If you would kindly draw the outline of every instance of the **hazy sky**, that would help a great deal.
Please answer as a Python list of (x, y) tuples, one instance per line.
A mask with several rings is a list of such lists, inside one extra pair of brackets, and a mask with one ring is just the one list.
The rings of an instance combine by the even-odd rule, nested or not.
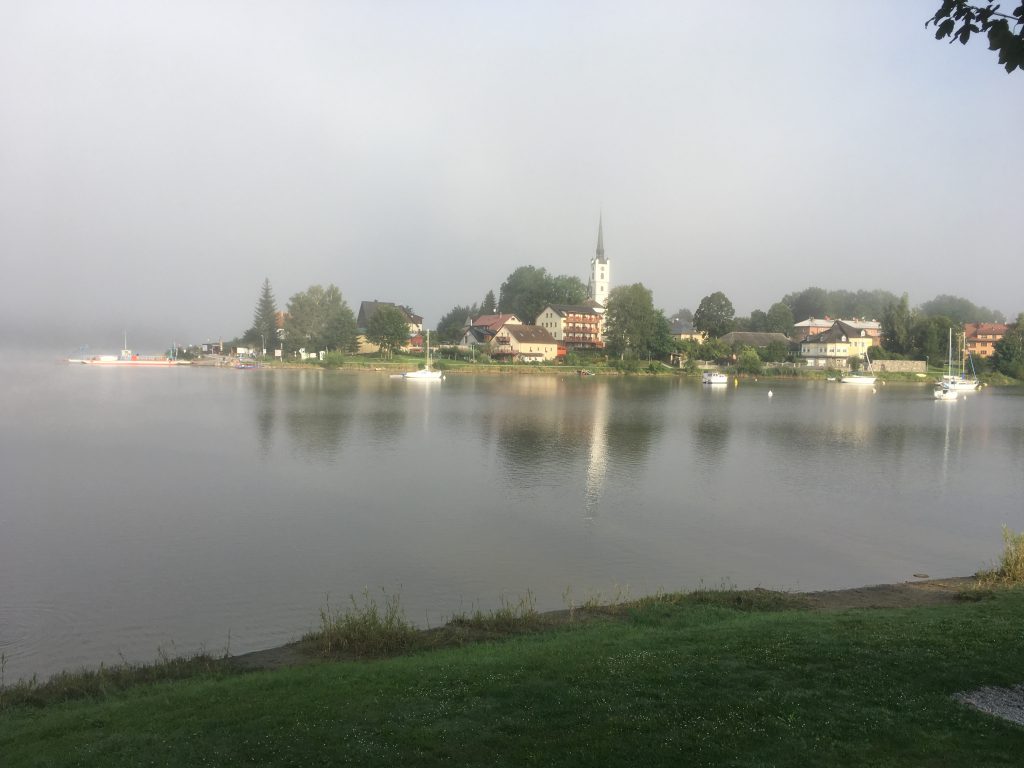
[(249, 326), (264, 277), (269, 277), (280, 307), (311, 284), (336, 283), (354, 311), (363, 298), (411, 304), (432, 327), (451, 306), (479, 301), (517, 266), (531, 264), (586, 279), (601, 210), (614, 284), (644, 282), (669, 313), (721, 289), (743, 315), (807, 286), (909, 292), (912, 305), (949, 292), (1014, 316), (1024, 308), (1024, 154), (1024, 73), (1005, 74), (981, 38), (966, 47), (937, 42), (924, 24), (940, 0), (835, 2), (321, 2), (0, 1), (0, 272), (4, 288), (0, 320), (9, 334), (31, 330), (65, 344), (117, 349), (123, 328), (136, 349), (236, 335)]

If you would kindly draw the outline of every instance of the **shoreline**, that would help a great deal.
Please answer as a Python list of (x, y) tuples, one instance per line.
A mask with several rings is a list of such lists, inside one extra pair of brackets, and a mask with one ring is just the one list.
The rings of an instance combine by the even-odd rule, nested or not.
[[(694, 595), (704, 593), (715, 595), (773, 597), (785, 602), (790, 608), (818, 612), (831, 612), (866, 609), (902, 609), (959, 603), (962, 594), (978, 584), (978, 575), (937, 578), (922, 576), (919, 580), (869, 585), (843, 589), (797, 592), (771, 590), (760, 587), (749, 589), (712, 589), (666, 594), (671, 595)], [(157, 661), (89, 666), (61, 670), (40, 678), (33, 676), (8, 682), (0, 691), (10, 691), (27, 684), (39, 687), (48, 686), (63, 678), (99, 676), (122, 672), (142, 678), (145, 673), (162, 665), (186, 667), (197, 662), (202, 672), (218, 667), (231, 672), (267, 671), (343, 661), (365, 661), (402, 655), (403, 652), (373, 656), (350, 654), (326, 656), (314, 652), (305, 637), (281, 644), (238, 654), (212, 657), (202, 651), (179, 657), (162, 658)], [(497, 641), (529, 633), (542, 633), (575, 624), (580, 625), (599, 619), (619, 616), (651, 595), (624, 601), (559, 609), (535, 613), (532, 621), (524, 621), (520, 627), (514, 619), (506, 629), (491, 629), (475, 635), (473, 631), (461, 632), (457, 646), (484, 641)], [(445, 624), (428, 628), (412, 627), (413, 634), (422, 639), (439, 638), (453, 626), (453, 616)], [(420, 651), (450, 647), (442, 643), (432, 646), (428, 643)]]
[[(977, 575), (939, 578), (924, 577), (914, 581), (868, 585), (851, 588), (802, 592), (781, 592), (758, 587), (752, 590), (709, 590), (710, 592), (737, 593), (749, 592), (780, 595), (802, 603), (806, 610), (827, 612), (848, 610), (901, 609), (958, 603), (962, 593), (977, 584)], [(235, 669), (247, 671), (269, 670), (337, 661), (342, 659), (316, 656), (303, 649), (303, 640), (299, 639), (277, 646), (225, 657), (222, 662)], [(545, 626), (537, 632), (564, 627), (574, 621), (586, 621), (620, 607), (628, 607), (632, 600), (618, 606), (613, 604), (595, 608), (556, 609), (538, 614)], [(436, 628), (417, 628), (416, 632), (425, 636), (443, 630), (443, 626)], [(506, 633), (508, 638), (515, 633)]]

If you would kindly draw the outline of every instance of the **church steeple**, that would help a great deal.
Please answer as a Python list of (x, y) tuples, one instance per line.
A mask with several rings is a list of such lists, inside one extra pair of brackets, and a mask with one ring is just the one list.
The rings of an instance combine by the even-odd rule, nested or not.
[(610, 289), (610, 263), (605, 254), (603, 239), (603, 212), (599, 217), (599, 223), (597, 245), (595, 256), (591, 260), (591, 274), (588, 289), (591, 298), (604, 308), (606, 304)]

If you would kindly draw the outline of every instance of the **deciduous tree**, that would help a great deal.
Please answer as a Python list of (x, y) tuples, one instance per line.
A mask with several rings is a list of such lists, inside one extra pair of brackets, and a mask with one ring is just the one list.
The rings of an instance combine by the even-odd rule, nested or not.
[(883, 313), (882, 322), (882, 328), (884, 336), (884, 345), (889, 351), (901, 354), (906, 354), (910, 351), (911, 343), (911, 330), (913, 319), (909, 306), (908, 296), (905, 292), (898, 301), (889, 304)]
[(532, 323), (545, 306), (550, 303), (563, 304), (578, 304), (586, 298), (586, 288), (578, 278), (566, 275), (550, 276), (545, 269), (532, 266), (524, 266), (516, 269), (500, 287), (498, 309), (502, 313), (511, 313), (517, 315), (524, 323)]
[(926, 22), (926, 26), (931, 25), (935, 26), (935, 36), (937, 40), (949, 38), (951, 44), (955, 39), (965, 46), (972, 34), (986, 33), (990, 50), (998, 52), (998, 61), (1009, 74), (1019, 68), (1024, 69), (1024, 3), (1020, 4), (1009, 14), (1000, 11), (1000, 4), (991, 2), (981, 5), (975, 5), (963, 0), (944, 0), (933, 17)]
[(354, 315), (336, 286), (330, 284), (325, 288), (319, 285), (313, 285), (306, 291), (295, 294), (289, 300), (285, 325), (285, 346), (288, 351), (293, 352), (303, 348), (310, 352), (322, 350), (336, 350), (351, 352), (357, 349), (357, 333)]
[(1024, 311), (1018, 315), (1015, 325), (1013, 324), (995, 345), (994, 365), (996, 369), (1005, 375), (1024, 381)]
[(613, 288), (609, 294), (605, 317), (609, 353), (624, 359), (627, 355), (637, 358), (659, 358), (667, 356), (673, 347), (669, 322), (662, 312), (654, 307), (652, 292), (640, 283)]
[(493, 314), (493, 307), (491, 312), (485, 312), (475, 304), (468, 306), (458, 305), (454, 307), (439, 320), (436, 330), (439, 342), (455, 343), (461, 339), (467, 318), (474, 318), (482, 314)]
[(961, 325), (968, 322), (1004, 322), (1005, 318), (1002, 313), (985, 307), (978, 306), (964, 297), (943, 294), (921, 304), (920, 312), (929, 316), (941, 316), (951, 319), (955, 325)]
[(694, 314), (693, 321), (695, 329), (714, 337), (720, 337), (733, 329), (735, 313), (732, 303), (723, 293), (719, 291), (704, 297)]
[(792, 311), (788, 305), (780, 301), (772, 305), (768, 310), (765, 325), (765, 331), (772, 332), (782, 333), (788, 336), (792, 333), (794, 325), (794, 316)]
[(409, 340), (409, 327), (404, 313), (395, 306), (384, 305), (378, 307), (369, 320), (366, 335), (367, 340), (379, 346), (382, 357), (390, 358), (396, 350)]

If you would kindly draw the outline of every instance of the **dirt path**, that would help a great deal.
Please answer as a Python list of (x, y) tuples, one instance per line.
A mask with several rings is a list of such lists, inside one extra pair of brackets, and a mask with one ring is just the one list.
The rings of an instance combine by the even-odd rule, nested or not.
[(958, 594), (969, 588), (976, 580), (972, 577), (956, 577), (944, 579), (934, 579), (894, 584), (884, 584), (850, 589), (803, 593), (799, 596), (805, 598), (815, 610), (841, 610), (861, 608), (906, 608), (955, 603), (958, 599)]

